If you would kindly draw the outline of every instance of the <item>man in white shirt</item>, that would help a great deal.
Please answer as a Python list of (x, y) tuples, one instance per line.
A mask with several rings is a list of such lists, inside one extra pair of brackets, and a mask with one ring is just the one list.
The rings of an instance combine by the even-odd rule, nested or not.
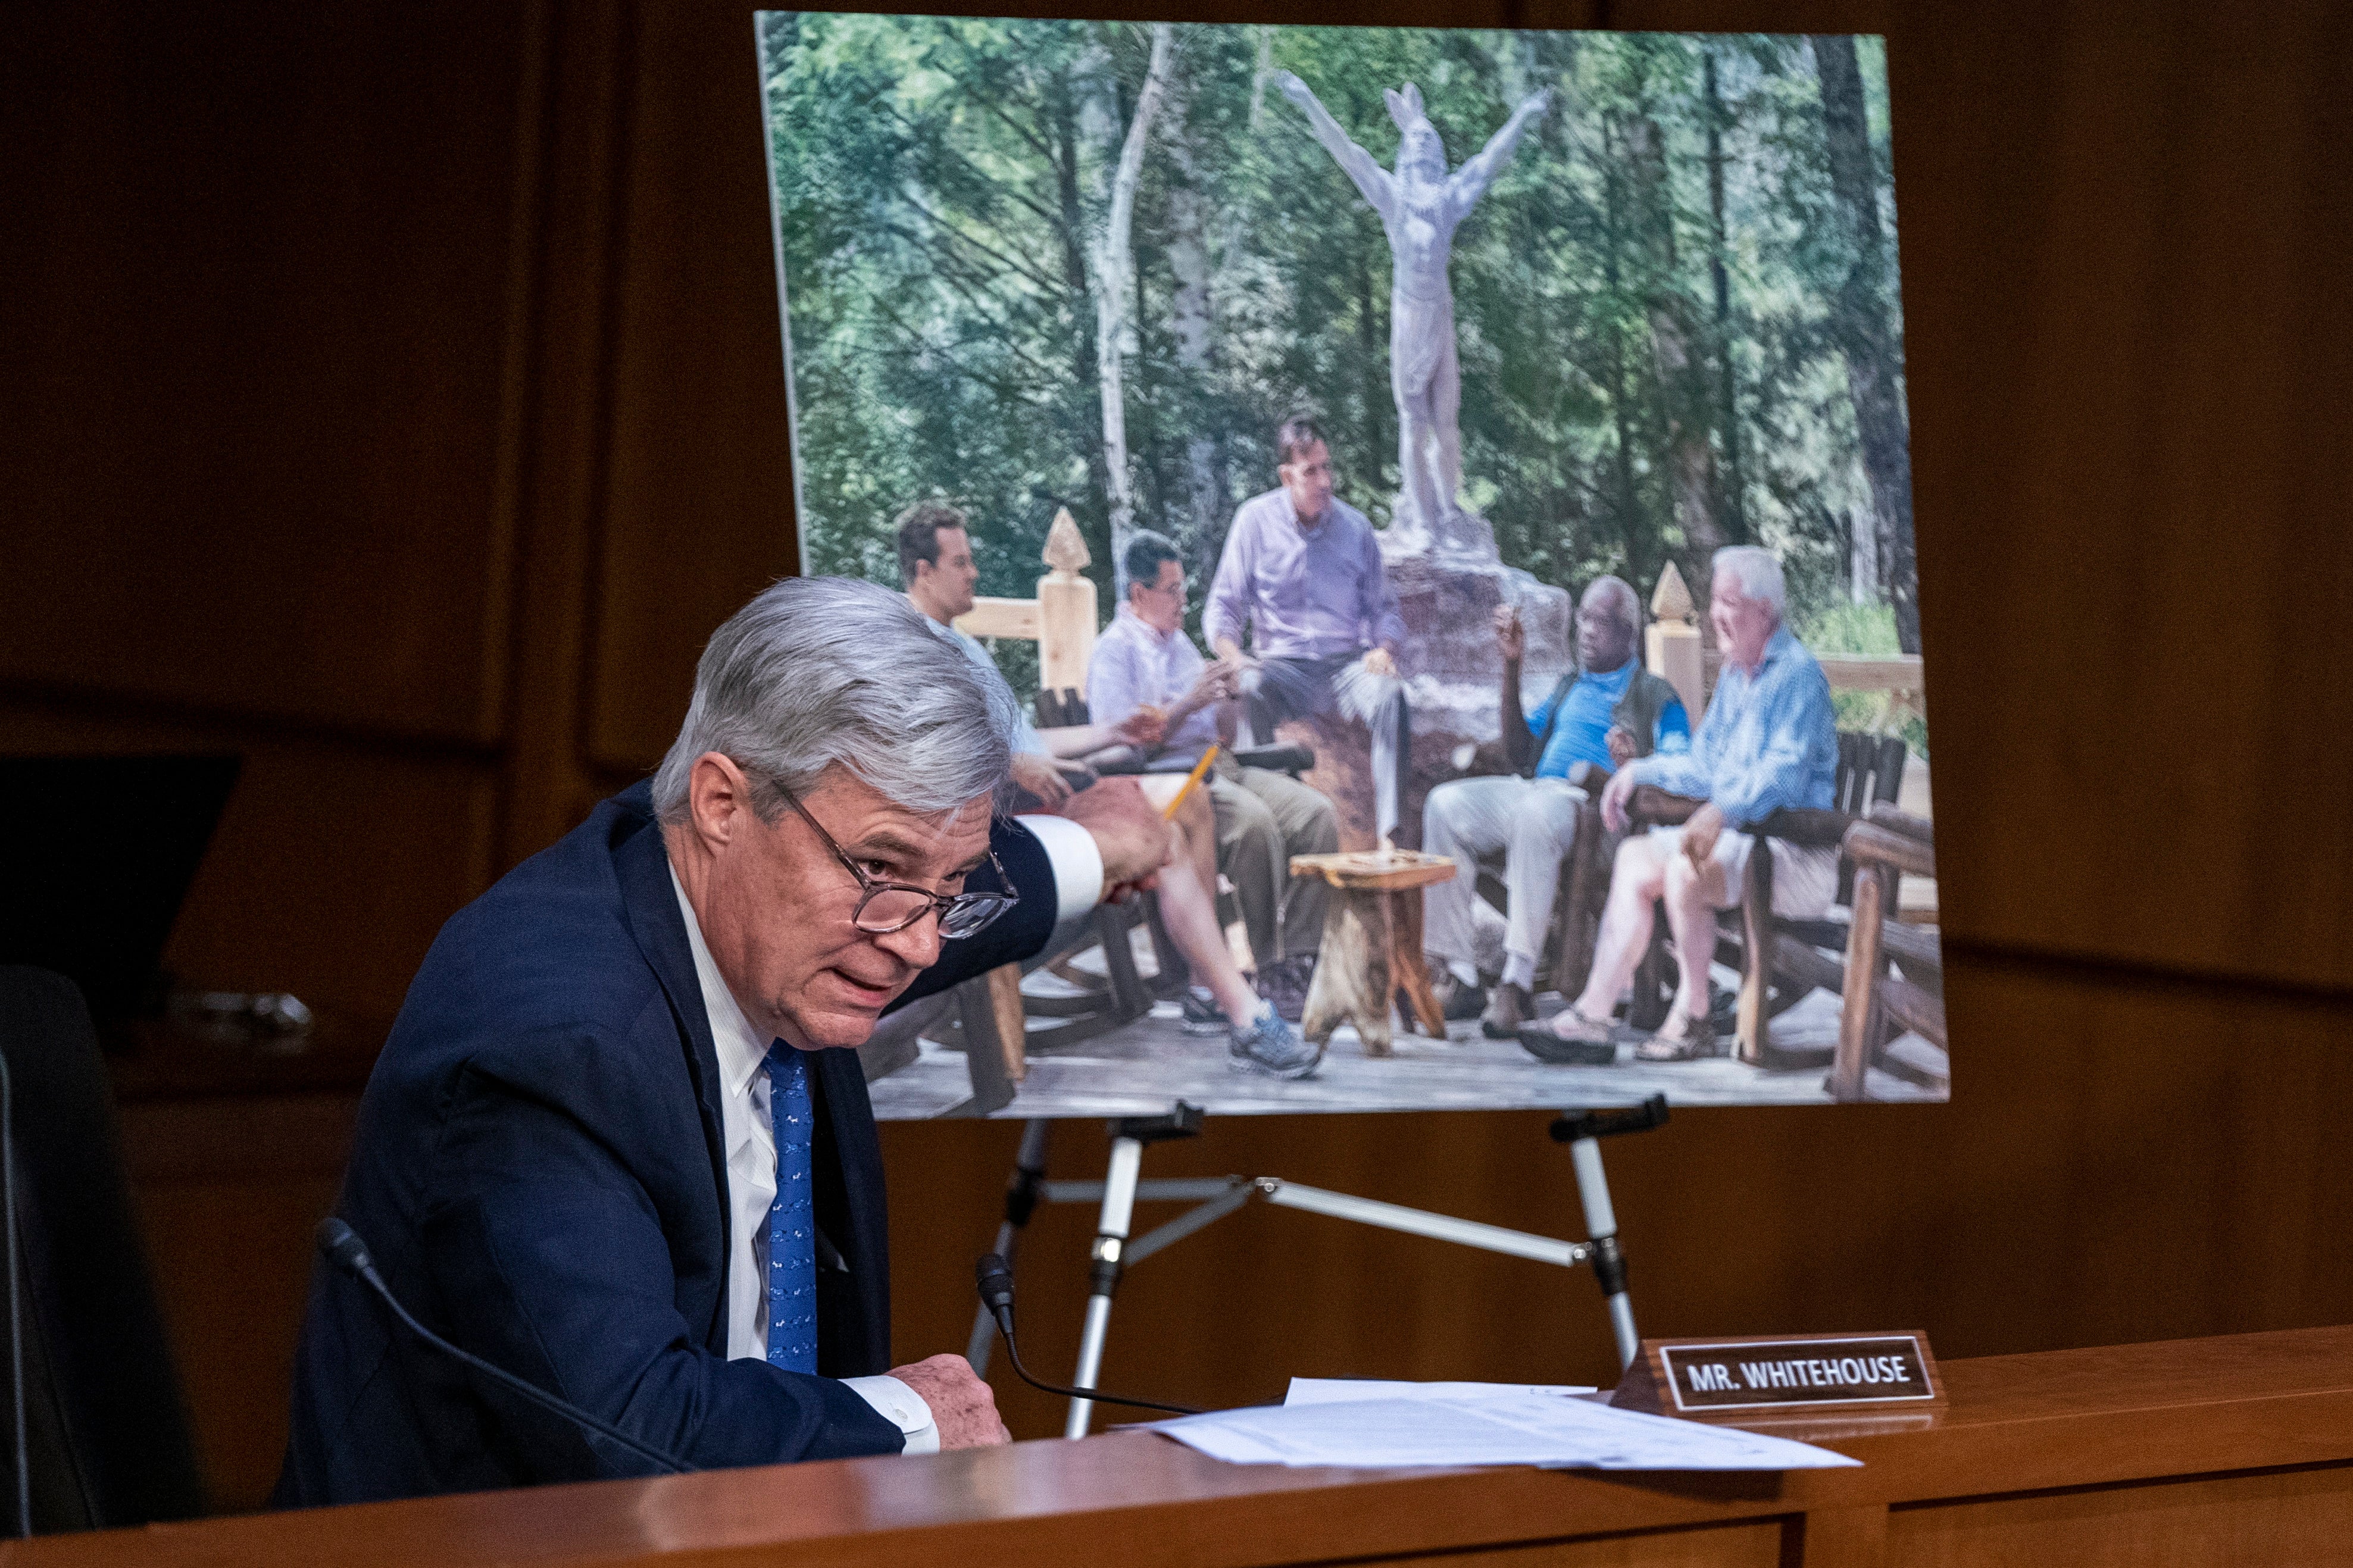
[[(1234, 962), (1216, 913), (1217, 843), (1215, 810), (1203, 791), (1176, 806), (1179, 851), (1157, 879), (1162, 922), (1205, 996), (1187, 1004), (1187, 1032), (1228, 1036), (1229, 1065), (1236, 1070), (1289, 1079), (1309, 1076), (1320, 1061), (1321, 1048), (1307, 1045), (1271, 1003), (1261, 999)], [(965, 513), (942, 500), (918, 502), (901, 513), (895, 524), (901, 569), (909, 601), (1000, 689), (1004, 679), (977, 641), (955, 628), (954, 619), (973, 608), (977, 576)], [(1014, 738), (1016, 780), (1051, 809), (1068, 809), (1075, 795), (1052, 765), (1055, 756), (1078, 757), (1118, 742), (1150, 744), (1161, 735), (1159, 717), (1138, 709), (1112, 722), (1038, 730), (1023, 718)], [(1142, 781), (1147, 798), (1165, 807), (1178, 797), (1183, 780), (1163, 775)]]
[[(1326, 795), (1283, 773), (1239, 764), (1229, 752), (1220, 755), (1208, 782), (1217, 826), (1218, 868), (1233, 884), (1257, 966), (1257, 986), (1292, 1023), (1300, 1020), (1322, 938), (1330, 889), (1322, 878), (1289, 875), (1292, 856), (1334, 853), (1340, 847), (1336, 811)], [(1156, 770), (1189, 771), (1219, 735), (1219, 721), (1239, 671), (1229, 660), (1207, 661), (1183, 628), (1187, 585), (1179, 552), (1172, 541), (1150, 530), (1133, 535), (1124, 559), (1129, 596), (1095, 645), (1087, 685), (1091, 710), (1098, 721), (1118, 724), (1140, 712), (1157, 714), (1163, 730), (1150, 765)]]

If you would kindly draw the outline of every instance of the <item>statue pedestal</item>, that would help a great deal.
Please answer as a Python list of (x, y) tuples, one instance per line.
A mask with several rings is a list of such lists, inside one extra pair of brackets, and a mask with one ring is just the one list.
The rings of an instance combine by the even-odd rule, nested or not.
[[(1402, 771), (1397, 843), (1403, 847), (1419, 847), (1422, 804), (1429, 790), (1456, 775), (1451, 757), (1460, 745), (1498, 739), (1501, 661), (1493, 627), (1493, 612), (1504, 602), (1517, 605), (1528, 642), (1523, 664), (1523, 700), (1529, 710), (1543, 700), (1571, 659), (1570, 595), (1495, 559), (1491, 527), (1474, 513), (1452, 517), (1434, 549), (1429, 532), (1419, 528), (1395, 528), (1380, 535), (1384, 565), (1409, 633), (1401, 653), (1410, 713), (1410, 748)], [(1314, 721), (1282, 725), (1281, 739), (1314, 747), (1319, 763), (1306, 779), (1336, 804), (1343, 850), (1376, 848), (1368, 734), (1363, 722), (1327, 714)]]

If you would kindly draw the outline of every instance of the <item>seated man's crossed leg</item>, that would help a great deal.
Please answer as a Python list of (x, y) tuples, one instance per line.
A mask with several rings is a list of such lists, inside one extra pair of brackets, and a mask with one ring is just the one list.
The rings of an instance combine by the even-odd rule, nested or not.
[[(1174, 820), (1180, 836), (1179, 852), (1157, 877), (1161, 921), (1197, 984), (1206, 989), (1223, 1019), (1229, 1037), (1230, 1063), (1236, 1069), (1301, 1078), (1314, 1068), (1322, 1051), (1306, 1044), (1269, 1002), (1263, 1001), (1236, 965), (1216, 911), (1217, 853), (1216, 818), (1208, 790), (1196, 787), (1177, 809)], [(1137, 781), (1154, 805), (1164, 810), (1187, 784), (1180, 774), (1145, 775)]]

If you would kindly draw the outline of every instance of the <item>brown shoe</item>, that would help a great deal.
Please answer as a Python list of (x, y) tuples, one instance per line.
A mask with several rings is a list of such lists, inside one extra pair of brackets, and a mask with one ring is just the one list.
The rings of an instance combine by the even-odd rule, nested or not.
[(1491, 994), (1487, 1007), (1480, 1018), (1481, 1032), (1486, 1038), (1496, 1040), (1515, 1039), (1521, 1026), (1533, 1016), (1533, 1008), (1526, 992), (1517, 984), (1503, 982)]
[(1634, 1059), (1645, 1062), (1673, 1062), (1714, 1058), (1721, 1053), (1712, 1021), (1704, 1016), (1682, 1016), (1682, 1029), (1675, 1030), (1676, 1016), (1672, 1016), (1651, 1038), (1635, 1047)]

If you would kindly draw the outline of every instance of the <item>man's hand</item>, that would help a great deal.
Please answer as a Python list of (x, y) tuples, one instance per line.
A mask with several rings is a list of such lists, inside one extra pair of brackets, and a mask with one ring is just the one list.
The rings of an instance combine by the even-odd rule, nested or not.
[(943, 1451), (1008, 1444), (1011, 1438), (994, 1405), (993, 1390), (976, 1375), (964, 1356), (944, 1352), (913, 1364), (892, 1369), (890, 1373), (919, 1395), (931, 1409)]
[(1112, 728), (1112, 732), (1121, 742), (1147, 750), (1160, 742), (1166, 730), (1165, 715), (1151, 707), (1141, 707)]
[(1017, 786), (1040, 801), (1047, 809), (1058, 809), (1072, 796), (1070, 784), (1060, 771), (1049, 758), (1029, 753), (1017, 753), (1012, 757), (1011, 776)]
[(1183, 706), (1190, 710), (1232, 697), (1240, 668), (1221, 659), (1205, 665), (1199, 676), (1183, 700)]
[(1176, 837), (1172, 826), (1151, 805), (1134, 777), (1110, 777), (1071, 797), (1060, 814), (1086, 828), (1095, 840), (1103, 861), (1106, 893), (1147, 882), (1174, 857)]
[(1636, 741), (1631, 731), (1623, 725), (1612, 725), (1605, 738), (1605, 743), (1614, 769), (1622, 769), (1636, 756)]
[(1701, 806), (1684, 825), (1681, 848), (1695, 868), (1704, 870), (1707, 866), (1725, 826), (1725, 819), (1720, 810), (1711, 803)]
[(1366, 672), (1378, 677), (1394, 678), (1398, 675), (1398, 667), (1393, 655), (1387, 647), (1377, 647), (1369, 650), (1363, 658), (1362, 664)]
[(1260, 668), (1260, 661), (1243, 650), (1231, 637), (1218, 638), (1214, 649), (1221, 662), (1229, 668), (1238, 678), (1241, 672)]
[(1600, 804), (1605, 826), (1611, 833), (1622, 833), (1628, 828), (1627, 805), (1635, 786), (1630, 772), (1622, 768), (1613, 773), (1604, 789)]
[(1519, 664), (1524, 658), (1525, 644), (1525, 629), (1515, 606), (1500, 604), (1493, 614), (1493, 623), (1502, 658), (1508, 664)]

